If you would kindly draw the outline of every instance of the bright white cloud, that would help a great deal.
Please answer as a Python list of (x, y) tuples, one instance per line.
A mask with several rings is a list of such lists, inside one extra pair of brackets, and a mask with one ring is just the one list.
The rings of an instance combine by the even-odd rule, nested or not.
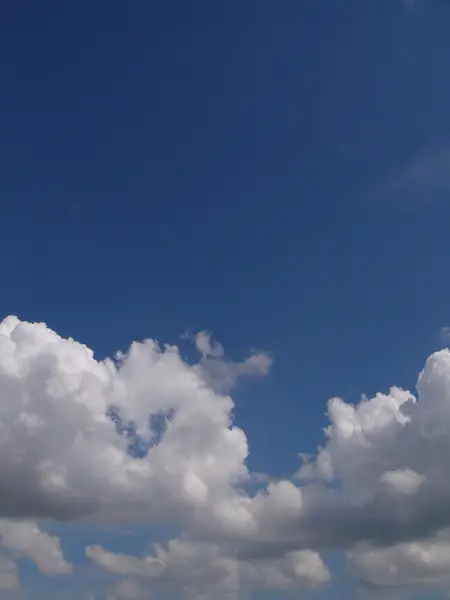
[[(187, 515), (215, 497), (226, 495), (231, 482), (246, 477), (247, 441), (244, 432), (231, 425), (232, 399), (208, 388), (195, 369), (183, 362), (176, 348), (167, 346), (163, 351), (152, 339), (133, 345), (127, 354), (114, 361), (97, 362), (88, 348), (71, 340), (64, 340), (44, 325), (23, 323), (12, 317), (0, 324), (0, 486), (4, 492), (0, 498), (0, 512), (3, 516), (26, 517), (55, 516), (66, 519), (92, 514), (121, 518), (174, 518)], [(117, 432), (106, 412), (114, 405), (126, 421), (134, 420), (139, 434), (150, 440), (149, 415), (170, 412), (174, 415), (161, 442), (141, 461), (136, 460), (127, 453), (127, 440)]]
[(386, 471), (380, 478), (380, 482), (384, 483), (388, 486), (392, 487), (395, 491), (405, 494), (415, 494), (426, 479), (424, 476), (419, 475), (414, 471), (410, 469), (399, 469), (392, 471)]
[(306, 496), (315, 497), (314, 511), (305, 512), (303, 530), (307, 523), (317, 522), (318, 528), (313, 535), (318, 545), (343, 545), (369, 539), (382, 543), (399, 542), (406, 538), (424, 537), (449, 524), (450, 515), (444, 508), (450, 500), (449, 465), (446, 457), (450, 449), (449, 427), (450, 423), (450, 354), (447, 349), (431, 355), (418, 379), (418, 400), (408, 392), (395, 388), (388, 394), (378, 394), (370, 400), (365, 399), (357, 406), (349, 405), (339, 399), (329, 401), (329, 415), (331, 424), (327, 431), (327, 442), (319, 451), (315, 461), (307, 463), (299, 475), (310, 479), (334, 480), (339, 487), (339, 493), (323, 489), (307, 488)]
[[(128, 352), (112, 360), (96, 361), (91, 351), (81, 344), (62, 338), (42, 324), (28, 324), (11, 317), (0, 323), (0, 519), (3, 544), (33, 559), (44, 572), (68, 572), (70, 567), (61, 554), (58, 540), (34, 529), (30, 520), (44, 517), (68, 520), (85, 517), (112, 522), (120, 520), (168, 523), (179, 529), (182, 541), (175, 541), (145, 558), (115, 555), (95, 545), (87, 551), (92, 559), (108, 569), (137, 579), (124, 585), (139, 586), (152, 580), (159, 585), (174, 574), (192, 595), (213, 580), (216, 585), (291, 589), (325, 581), (329, 574), (318, 553), (328, 549), (344, 549), (361, 576), (380, 585), (391, 580), (383, 572), (383, 563), (397, 565), (398, 580), (406, 585), (438, 580), (443, 569), (431, 547), (446, 548), (442, 532), (450, 526), (450, 463), (450, 352), (446, 349), (431, 355), (419, 377), (416, 396), (397, 387), (354, 405), (334, 397), (328, 404), (329, 425), (324, 444), (300, 469), (297, 481), (272, 481), (256, 493), (248, 493), (247, 437), (232, 421), (233, 401), (225, 392), (240, 375), (264, 375), (270, 367), (270, 358), (258, 353), (241, 363), (231, 363), (208, 333), (200, 333), (195, 341), (201, 356), (199, 364), (188, 365), (174, 346), (162, 347), (152, 340), (133, 344)], [(153, 447), (138, 460), (128, 450), (137, 439)], [(124, 436), (110, 418), (111, 408), (124, 427), (133, 420), (132, 435)], [(417, 559), (417, 548), (422, 548), (423, 566), (408, 570), (404, 565)], [(158, 416), (159, 432), (153, 431), (149, 416)], [(193, 560), (189, 574), (179, 565)], [(191, 581), (198, 560), (203, 568)], [(431, 577), (419, 575), (429, 568)]]

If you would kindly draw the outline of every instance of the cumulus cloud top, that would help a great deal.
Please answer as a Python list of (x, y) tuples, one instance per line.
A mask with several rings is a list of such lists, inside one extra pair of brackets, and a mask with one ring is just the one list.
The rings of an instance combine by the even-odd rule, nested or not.
[[(114, 553), (96, 544), (86, 548), (87, 556), (106, 571), (122, 575), (125, 580), (113, 589), (111, 597), (149, 597), (151, 590), (176, 586), (177, 593), (198, 597), (211, 597), (213, 587), (231, 594), (239, 590), (266, 589), (292, 590), (326, 583), (331, 575), (320, 554), (330, 549), (344, 550), (357, 577), (379, 586), (439, 584), (446, 581), (448, 534), (450, 523), (449, 433), (450, 415), (450, 351), (443, 350), (431, 355), (418, 378), (417, 395), (397, 387), (352, 406), (339, 398), (330, 399), (324, 443), (291, 480), (269, 481), (252, 493), (247, 465), (248, 446), (246, 434), (233, 423), (233, 402), (228, 393), (240, 375), (266, 375), (272, 361), (265, 353), (256, 353), (239, 364), (226, 359), (223, 347), (204, 331), (194, 338), (201, 360), (192, 365), (183, 360), (178, 349), (149, 340), (133, 344), (126, 353), (98, 362), (91, 350), (71, 339), (63, 339), (43, 324), (30, 324), (10, 316), (0, 324), (0, 532), (3, 548), (34, 560), (43, 573), (66, 574), (73, 568), (62, 555), (59, 539), (47, 535), (36, 519), (127, 521), (169, 523), (179, 529), (180, 537), (142, 557)], [(15, 563), (6, 558), (0, 567), (0, 586), (15, 586)]]
[[(132, 518), (143, 512), (146, 518), (167, 517), (194, 510), (216, 495), (223, 493), (232, 481), (246, 478), (247, 474), (244, 462), (247, 454), (247, 441), (244, 433), (231, 424), (232, 401), (228, 396), (220, 395), (207, 386), (197, 371), (182, 361), (177, 348), (167, 347), (163, 350), (152, 340), (133, 344), (128, 353), (113, 360), (97, 362), (88, 348), (71, 340), (64, 340), (44, 325), (24, 323), (9, 317), (0, 326), (0, 486), (7, 492), (0, 498), (0, 511), (6, 517), (53, 517), (68, 519), (91, 514), (102, 514), (109, 517)], [(116, 429), (108, 413), (112, 406), (124, 420), (134, 423), (138, 435), (145, 439), (153, 436), (149, 422), (150, 415), (171, 413), (163, 438), (140, 462), (127, 452), (127, 440)]]

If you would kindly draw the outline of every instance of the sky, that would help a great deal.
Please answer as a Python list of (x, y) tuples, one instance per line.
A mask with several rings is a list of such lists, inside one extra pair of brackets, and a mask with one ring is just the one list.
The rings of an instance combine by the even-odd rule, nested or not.
[(6, 3), (0, 22), (1, 295), (0, 314), (0, 600), (330, 600), (442, 600), (450, 596), (450, 436), (450, 235), (450, 81), (449, 0), (240, 0), (92, 1)]

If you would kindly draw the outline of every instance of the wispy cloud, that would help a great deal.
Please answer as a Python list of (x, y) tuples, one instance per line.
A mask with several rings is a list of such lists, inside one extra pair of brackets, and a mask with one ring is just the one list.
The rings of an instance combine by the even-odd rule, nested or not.
[(439, 335), (441, 342), (447, 345), (450, 344), (450, 326), (442, 326), (439, 330)]
[(428, 149), (412, 158), (405, 166), (394, 175), (389, 178), (379, 189), (382, 195), (406, 195), (408, 199), (422, 202), (431, 200), (442, 199), (448, 196), (450, 199), (450, 145), (446, 144), (432, 149)]
[(403, 6), (405, 7), (406, 11), (410, 13), (411, 14), (417, 14), (418, 11), (420, 6), (420, 1), (422, 0), (402, 0)]

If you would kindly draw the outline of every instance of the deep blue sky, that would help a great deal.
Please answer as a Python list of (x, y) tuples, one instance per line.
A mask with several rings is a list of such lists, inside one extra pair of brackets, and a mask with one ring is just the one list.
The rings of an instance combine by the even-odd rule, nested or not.
[(90, 1), (66, 2), (45, 0), (5, 3), (0, 22), (1, 291), (0, 314), (45, 321), (60, 333), (80, 339), (104, 357), (145, 336), (176, 343), (186, 328), (212, 330), (231, 356), (241, 357), (253, 346), (270, 351), (276, 360), (268, 381), (238, 391), (237, 419), (249, 434), (252, 466), (277, 473), (295, 468), (297, 451), (312, 450), (321, 439), (326, 399), (335, 394), (351, 399), (396, 384), (412, 386), (428, 352), (440, 346), (439, 328), (450, 324), (450, 237), (447, 229), (450, 218), (450, 5), (443, 1), (423, 0), (410, 10), (402, 0), (240, 0)]
[(187, 327), (212, 329), (231, 354), (243, 353), (252, 345), (272, 351), (276, 361), (270, 384), (257, 391), (265, 397), (242, 416), (255, 444), (265, 441), (266, 426), (292, 428), (292, 436), (278, 442), (287, 457), (309, 444), (309, 426), (321, 423), (325, 399), (331, 394), (357, 395), (396, 383), (411, 385), (441, 326), (449, 323), (450, 286), (446, 283), (450, 242), (447, 230), (450, 208), (442, 190), (422, 189), (419, 199), (407, 185), (385, 192), (384, 187), (407, 171), (415, 160), (446, 147), (450, 136), (449, 11), (444, 2), (424, 2), (412, 12), (400, 1), (322, 0), (232, 2), (59, 2), (46, 0), (5, 5), (0, 26), (2, 92), (0, 97), (2, 230), (0, 241), (3, 260), (0, 312), (45, 321), (59, 332), (81, 339), (103, 356), (147, 335), (174, 342)]

